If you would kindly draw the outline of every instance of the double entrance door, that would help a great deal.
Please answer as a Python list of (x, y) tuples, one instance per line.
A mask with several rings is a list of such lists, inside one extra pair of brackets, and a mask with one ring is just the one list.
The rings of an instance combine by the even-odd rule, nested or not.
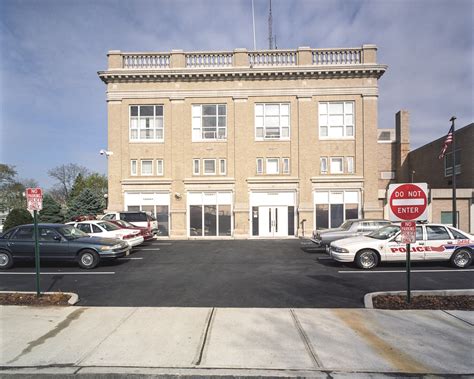
[(259, 206), (258, 209), (258, 216), (259, 231), (258, 235), (262, 237), (283, 237), (288, 236), (288, 206)]

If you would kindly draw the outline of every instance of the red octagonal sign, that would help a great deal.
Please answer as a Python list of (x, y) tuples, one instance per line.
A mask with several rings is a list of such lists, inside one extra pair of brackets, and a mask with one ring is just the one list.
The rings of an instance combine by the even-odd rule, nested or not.
[(389, 186), (388, 197), (390, 216), (390, 221), (414, 221), (418, 220), (422, 221), (427, 219), (427, 183), (406, 183), (404, 184), (393, 184)]

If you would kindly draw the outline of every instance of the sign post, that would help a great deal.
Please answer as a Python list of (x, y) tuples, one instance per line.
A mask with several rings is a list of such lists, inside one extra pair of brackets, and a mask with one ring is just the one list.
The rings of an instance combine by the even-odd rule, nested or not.
[(389, 217), (391, 221), (401, 221), (401, 242), (406, 244), (406, 259), (407, 281), (407, 303), (411, 303), (411, 248), (410, 244), (416, 242), (416, 221), (427, 221), (427, 205), (428, 191), (426, 183), (406, 183), (404, 184), (393, 184), (389, 186), (388, 194), (389, 210)]
[(42, 209), (42, 200), (43, 196), (41, 188), (26, 188), (27, 208), (29, 212), (33, 211), (34, 225), (35, 252), (36, 281), (36, 295), (40, 297), (40, 263), (38, 227), (37, 212)]

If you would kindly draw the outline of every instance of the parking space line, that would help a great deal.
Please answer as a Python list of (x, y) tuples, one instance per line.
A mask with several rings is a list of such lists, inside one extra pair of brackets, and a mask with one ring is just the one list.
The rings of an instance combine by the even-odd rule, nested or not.
[(137, 251), (156, 251), (160, 250), (160, 248), (137, 248)]
[(153, 245), (172, 245), (172, 243), (164, 243), (159, 242), (155, 243), (150, 243)]
[[(116, 273), (114, 272), (63, 272), (57, 271), (59, 272), (40, 272), (40, 275), (112, 275)], [(36, 275), (36, 273), (34, 272), (1, 272), (0, 275)]]
[[(368, 274), (389, 273), (406, 273), (406, 270), (397, 270), (375, 271), (365, 271), (361, 270), (357, 271), (343, 270), (345, 271), (338, 271), (338, 273), (353, 274)], [(459, 273), (466, 272), (470, 272), (474, 271), (474, 269), (462, 269), (464, 270), (456, 269), (449, 269), (441, 270), (443, 269), (439, 270), (411, 270), (411, 273), (438, 273), (455, 272)]]

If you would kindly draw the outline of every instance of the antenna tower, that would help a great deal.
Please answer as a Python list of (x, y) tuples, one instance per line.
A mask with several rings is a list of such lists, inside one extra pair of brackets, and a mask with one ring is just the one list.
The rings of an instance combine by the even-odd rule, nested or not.
[(271, 4), (271, 0), (269, 0), (269, 8), (268, 27), (268, 32), (269, 48), (270, 50), (273, 49), (273, 42), (272, 23), (272, 13)]

